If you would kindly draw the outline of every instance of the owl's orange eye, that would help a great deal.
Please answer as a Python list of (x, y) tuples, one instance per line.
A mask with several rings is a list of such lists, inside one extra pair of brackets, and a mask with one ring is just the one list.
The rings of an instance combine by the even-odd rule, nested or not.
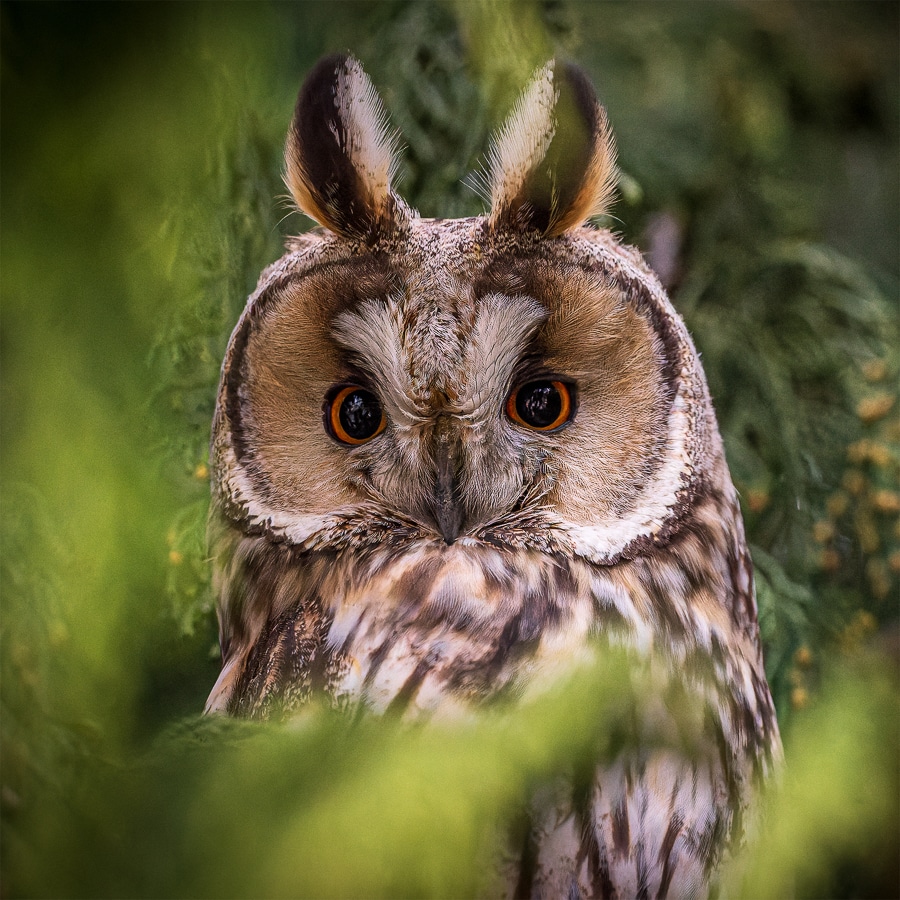
[(506, 413), (514, 421), (531, 429), (546, 432), (553, 431), (570, 421), (573, 411), (572, 395), (569, 385), (561, 381), (551, 380), (536, 380), (518, 386), (510, 395), (506, 404)]
[(352, 445), (360, 445), (370, 440), (383, 431), (386, 425), (386, 419), (378, 398), (375, 394), (356, 385), (342, 387), (326, 405), (326, 422), (329, 432), (340, 442)]

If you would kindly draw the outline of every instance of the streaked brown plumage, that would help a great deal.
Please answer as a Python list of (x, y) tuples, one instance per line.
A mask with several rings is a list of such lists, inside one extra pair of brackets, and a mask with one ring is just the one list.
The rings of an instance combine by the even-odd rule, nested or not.
[(614, 176), (614, 154), (606, 120), (585, 77), (575, 68), (549, 64), (538, 72), (491, 151), (491, 213), (483, 218), (422, 220), (390, 188), (393, 158), (381, 104), (355, 59), (330, 56), (303, 85), (288, 142), (286, 179), (300, 208), (325, 227), (293, 240), (286, 255), (264, 272), (232, 337), (225, 359), (213, 432), (214, 508), (211, 530), (224, 666), (207, 708), (256, 718), (291, 711), (315, 696), (414, 718), (451, 718), (505, 693), (538, 690), (604, 640), (632, 650), (653, 668), (661, 689), (638, 714), (666, 721), (668, 690), (685, 691), (705, 710), (696, 740), (710, 750), (694, 757), (663, 749), (630, 752), (598, 772), (580, 800), (565, 790), (535, 800), (527, 842), (506, 866), (510, 892), (538, 897), (704, 896), (725, 853), (740, 843), (751, 793), (780, 756), (777, 724), (762, 665), (751, 570), (740, 515), (700, 362), (683, 324), (639, 254), (584, 221), (606, 207)]

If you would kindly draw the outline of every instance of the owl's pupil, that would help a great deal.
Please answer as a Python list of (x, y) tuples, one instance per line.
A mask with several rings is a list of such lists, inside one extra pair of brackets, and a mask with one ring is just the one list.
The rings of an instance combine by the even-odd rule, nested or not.
[(339, 410), (339, 421), (345, 433), (355, 440), (364, 440), (374, 435), (379, 429), (382, 419), (382, 411), (378, 398), (370, 392), (361, 389), (357, 389), (343, 398)]
[(526, 423), (536, 428), (546, 428), (554, 424), (561, 415), (563, 404), (563, 399), (557, 387), (551, 381), (538, 381), (523, 386), (517, 393), (515, 401), (516, 411), (521, 419)]

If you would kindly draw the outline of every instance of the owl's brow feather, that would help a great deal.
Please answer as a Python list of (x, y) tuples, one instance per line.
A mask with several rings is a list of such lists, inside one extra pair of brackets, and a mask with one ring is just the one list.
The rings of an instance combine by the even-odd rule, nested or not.
[[(473, 419), (492, 414), (509, 389), (512, 373), (531, 337), (548, 316), (547, 311), (533, 298), (492, 293), (479, 299), (464, 355), (458, 351), (454, 332), (468, 331), (468, 324), (456, 323), (446, 310), (436, 306), (424, 309), (417, 302), (412, 310), (402, 294), (393, 297), (391, 303), (368, 300), (340, 313), (334, 320), (332, 336), (370, 375), (383, 400), (389, 402), (399, 413), (403, 425), (422, 425), (437, 413), (446, 412), (461, 418)], [(436, 349), (428, 338), (435, 330), (424, 326), (430, 319), (442, 316), (448, 320), (441, 329), (448, 346)], [(439, 402), (446, 403), (447, 409), (435, 408)]]

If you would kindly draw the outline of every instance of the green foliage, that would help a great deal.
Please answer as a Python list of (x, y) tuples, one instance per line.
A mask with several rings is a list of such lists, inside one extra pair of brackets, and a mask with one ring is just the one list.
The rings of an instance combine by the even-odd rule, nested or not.
[(793, 878), (800, 896), (881, 896), (897, 892), (897, 678), (865, 648), (889, 647), (897, 629), (898, 551), (897, 298), (897, 6), (889, 3), (472, 3), (375, 2), (201, 5), (3, 3), (2, 16), (2, 467), (0, 689), (3, 896), (459, 896), (480, 891), (497, 819), (513, 818), (527, 789), (627, 742), (627, 689), (607, 669), (582, 674), (569, 690), (510, 714), (439, 732), (402, 731), (389, 721), (347, 725), (318, 709), (290, 727), (179, 719), (200, 709), (218, 670), (204, 533), (208, 501), (206, 448), (220, 362), (230, 331), (261, 268), (278, 255), (284, 236), (307, 226), (281, 203), (281, 147), (299, 80), (320, 53), (348, 47), (361, 55), (407, 144), (400, 190), (427, 215), (477, 214), (483, 201), (462, 185), (528, 73), (552, 53), (578, 59), (593, 74), (621, 148), (622, 198), (608, 222), (647, 251), (702, 350), (753, 547), (767, 662), (785, 733), (788, 769), (756, 846), (733, 874), (733, 896), (782, 896)]
[(896, 896), (898, 886), (896, 867), (899, 852), (900, 816), (897, 760), (900, 755), (900, 732), (897, 721), (897, 679), (869, 659), (861, 659), (854, 672), (843, 668), (831, 672), (819, 706), (801, 714), (786, 743), (788, 766), (780, 786), (773, 791), (764, 810), (759, 838), (732, 872), (737, 896), (756, 897), (885, 897)]

